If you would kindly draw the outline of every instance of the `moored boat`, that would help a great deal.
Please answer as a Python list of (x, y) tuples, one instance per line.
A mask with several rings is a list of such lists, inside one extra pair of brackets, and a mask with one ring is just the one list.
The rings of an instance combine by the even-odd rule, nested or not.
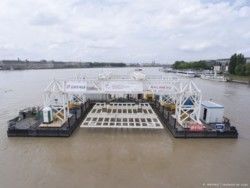
[(225, 77), (224, 76), (220, 76), (208, 74), (202, 74), (201, 77), (201, 79), (208, 80), (217, 81), (222, 82), (226, 82), (227, 81)]

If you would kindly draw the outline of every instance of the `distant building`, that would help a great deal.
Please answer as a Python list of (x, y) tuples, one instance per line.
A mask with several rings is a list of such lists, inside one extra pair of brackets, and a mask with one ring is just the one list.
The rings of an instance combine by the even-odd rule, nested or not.
[(226, 66), (225, 67), (224, 72), (228, 72), (229, 68), (229, 63), (228, 63), (224, 65)]
[[(230, 60), (230, 58), (226, 58), (228, 59), (222, 59), (208, 60), (201, 60), (207, 62), (209, 64), (213, 64), (211, 65), (218, 63), (222, 64), (223, 65), (229, 64)], [(245, 57), (246, 59), (246, 63), (250, 63), (250, 57)]]
[(3, 68), (3, 63), (4, 62), (0, 61), (0, 70), (4, 69)]
[[(213, 69), (217, 71), (218, 72), (228, 72), (228, 69), (230, 60), (229, 58), (227, 59), (223, 59), (209, 60), (205, 60), (206, 63), (212, 65), (213, 65)], [(246, 63), (250, 63), (250, 57), (246, 57)]]
[[(230, 58), (226, 59), (220, 59), (214, 60), (217, 62), (223, 64), (229, 64), (230, 60)], [(250, 63), (250, 57), (245, 57), (246, 59), (246, 63)]]
[(228, 67), (229, 63), (223, 63), (225, 64), (222, 63), (218, 63), (218, 62), (214, 64), (213, 69), (215, 71), (219, 73), (225, 72), (223, 73), (228, 72)]
[(52, 62), (42, 61), (31, 61), (11, 60), (2, 60), (0, 64), (0, 67), (4, 70), (15, 70), (32, 69), (47, 69), (54, 68), (54, 66)]
[(30, 61), (26, 60), (24, 61), (17, 59), (19, 60), (4, 60), (0, 61), (0, 70), (17, 70), (36, 69), (54, 69), (73, 68), (79, 68), (98, 67), (124, 67), (127, 65), (123, 63), (103, 63), (93, 62), (95, 63), (87, 62), (73, 62), (53, 61), (48, 61), (44, 60), (36, 61)]
[(221, 72), (222, 70), (222, 65), (220, 64), (216, 64), (213, 66), (213, 70), (217, 72)]
[(218, 62), (216, 63), (224, 64), (228, 64), (230, 61), (230, 59), (218, 59), (214, 61)]

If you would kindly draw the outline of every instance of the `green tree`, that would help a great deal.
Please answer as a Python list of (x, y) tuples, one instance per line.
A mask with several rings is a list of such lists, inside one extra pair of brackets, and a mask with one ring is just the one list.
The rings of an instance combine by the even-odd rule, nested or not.
[(233, 54), (235, 55), (232, 55), (230, 59), (229, 66), (228, 70), (230, 74), (235, 74), (235, 68), (237, 65), (237, 54)]
[(231, 56), (229, 64), (229, 73), (231, 74), (244, 75), (245, 73), (245, 68), (246, 60), (243, 54), (235, 54)]
[(250, 76), (250, 63), (249, 63), (245, 65), (245, 74), (246, 76)]
[(246, 63), (246, 59), (243, 54), (238, 54), (237, 59), (237, 65), (242, 64), (240, 65), (245, 65)]
[(186, 62), (183, 61), (177, 61), (173, 64), (172, 68), (176, 69), (180, 69), (181, 65), (182, 64)]
[(198, 70), (202, 69), (200, 70), (206, 69), (210, 69), (210, 65), (209, 67), (205, 61), (186, 62), (184, 61), (176, 61), (172, 66), (172, 68), (177, 69), (194, 69)]
[(245, 65), (241, 64), (238, 64), (235, 68), (235, 74), (237, 75), (244, 76), (245, 74)]

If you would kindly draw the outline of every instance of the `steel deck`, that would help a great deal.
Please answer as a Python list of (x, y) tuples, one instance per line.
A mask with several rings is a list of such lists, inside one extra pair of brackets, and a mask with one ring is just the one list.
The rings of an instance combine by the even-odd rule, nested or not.
[(164, 128), (157, 116), (151, 107), (149, 103), (138, 103), (140, 104), (132, 103), (109, 103), (111, 104), (103, 103), (96, 103), (85, 119), (81, 125), (81, 127), (104, 128), (123, 128), (158, 129), (162, 129)]

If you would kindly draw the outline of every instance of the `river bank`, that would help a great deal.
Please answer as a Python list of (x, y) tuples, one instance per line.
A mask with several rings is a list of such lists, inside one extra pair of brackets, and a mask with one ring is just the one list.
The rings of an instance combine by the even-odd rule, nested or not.
[(228, 82), (231, 82), (243, 84), (249, 84), (250, 86), (250, 76), (245, 76), (231, 75), (227, 75), (225, 76)]
[(38, 61), (31, 61), (25, 60), (27, 61), (17, 60), (0, 60), (0, 70), (27, 70), (48, 69), (67, 69), (88, 68), (114, 68), (135, 67), (161, 67), (164, 65), (152, 63), (145, 63), (141, 64), (137, 63), (133, 64), (134, 63), (130, 64), (119, 62), (86, 62), (56, 61), (48, 61), (44, 60)]

